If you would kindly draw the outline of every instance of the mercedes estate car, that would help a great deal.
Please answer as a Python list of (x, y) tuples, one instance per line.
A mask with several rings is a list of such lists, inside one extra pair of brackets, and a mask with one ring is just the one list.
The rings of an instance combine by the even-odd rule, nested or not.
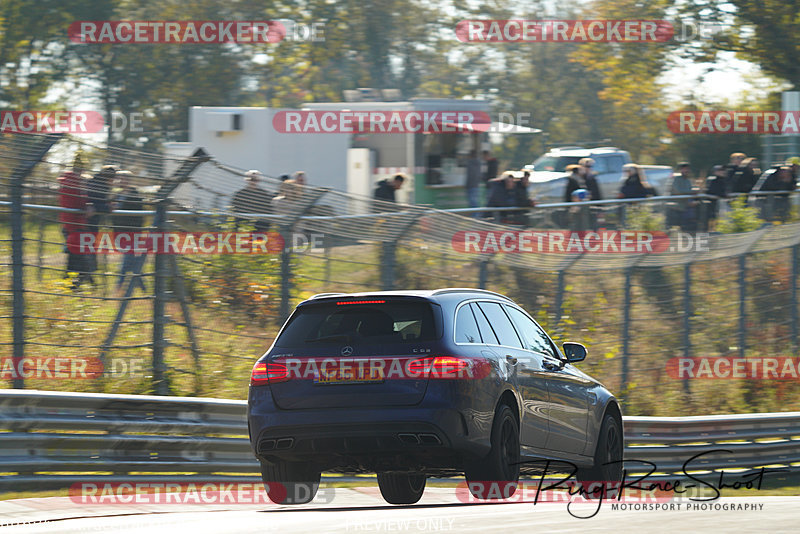
[(413, 504), (422, 497), (427, 477), (466, 476), (468, 489), (478, 498), (492, 498), (483, 484), (469, 482), (501, 481), (516, 486), (521, 473), (539, 473), (549, 459), (572, 467), (578, 481), (619, 481), (622, 473), (623, 432), (620, 404), (600, 383), (573, 366), (587, 356), (585, 346), (570, 341), (558, 347), (533, 318), (510, 298), (484, 290), (454, 288), (426, 291), (393, 291), (347, 294), (319, 294), (299, 304), (283, 326), (271, 347), (253, 366), (249, 389), (248, 422), (250, 439), (270, 500), (284, 504), (301, 504), (314, 499), (322, 472), (351, 474), (375, 473), (382, 496), (391, 504)]

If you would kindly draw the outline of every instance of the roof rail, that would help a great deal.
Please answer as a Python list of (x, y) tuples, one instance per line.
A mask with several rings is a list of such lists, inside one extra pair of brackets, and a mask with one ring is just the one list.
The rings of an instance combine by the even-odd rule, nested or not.
[(346, 295), (346, 293), (338, 292), (327, 292), (329, 293), (324, 293), (316, 294), (310, 297), (308, 300), (311, 300), (319, 298), (332, 296), (341, 295)]
[(565, 145), (567, 146), (561, 146), (553, 147), (550, 149), (551, 151), (564, 150), (585, 149), (585, 147), (579, 146)]
[(444, 289), (435, 290), (431, 295), (437, 295), (449, 293), (470, 292), (477, 292), (491, 295), (503, 298), (504, 299), (513, 302), (511, 298), (501, 294), (483, 289), (467, 288), (442, 288)]
[(617, 147), (613, 146), (604, 146), (600, 147), (596, 147), (591, 149), (592, 150), (598, 150), (602, 149), (613, 150), (621, 150)]

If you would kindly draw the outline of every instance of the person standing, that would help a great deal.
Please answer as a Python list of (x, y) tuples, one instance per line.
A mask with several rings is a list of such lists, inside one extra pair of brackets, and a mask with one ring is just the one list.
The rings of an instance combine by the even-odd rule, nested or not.
[(595, 162), (592, 158), (586, 158), (579, 159), (580, 173), (583, 176), (586, 183), (590, 190), (592, 189), (596, 190), (593, 196), (592, 200), (602, 200), (597, 180), (597, 173), (593, 169)]
[[(113, 205), (114, 211), (140, 211), (144, 209), (144, 200), (132, 183), (132, 172), (123, 170), (116, 173), (117, 184), (121, 187), (121, 191), (117, 194)], [(127, 272), (133, 273), (134, 279), (134, 285), (145, 291), (145, 286), (139, 273), (136, 272), (137, 266), (141, 265), (143, 259), (142, 254), (136, 254), (133, 244), (136, 240), (132, 238), (130, 250), (124, 253), (116, 287), (118, 291), (122, 288)], [(115, 213), (112, 217), (112, 224), (115, 233), (127, 233), (132, 236), (143, 231), (145, 218), (141, 215)]]
[[(379, 201), (395, 203), (396, 201), (395, 192), (401, 188), (405, 180), (404, 174), (396, 174), (390, 179), (385, 179), (378, 182), (373, 195), (374, 199)], [(387, 210), (378, 203), (373, 206), (373, 211), (378, 213)]]
[[(235, 193), (232, 199), (232, 208), (235, 214), (262, 214), (267, 215), (271, 213), (271, 207), (274, 195), (259, 186), (262, 175), (258, 170), (249, 170), (245, 175), (245, 187)], [(256, 232), (262, 232), (267, 231), (270, 225), (268, 219), (259, 218), (255, 221), (254, 225)], [(236, 218), (237, 226), (246, 220), (242, 218)]]
[(601, 195), (597, 181), (593, 175), (583, 172), (581, 165), (573, 164), (567, 166), (565, 170), (570, 172), (567, 183), (564, 196), (564, 202), (573, 202), (572, 193), (578, 189), (586, 189), (590, 194), (589, 200), (602, 200)]
[[(696, 204), (695, 200), (685, 199), (678, 199), (668, 208), (667, 221), (667, 227), (678, 226), (683, 230), (687, 231), (691, 230), (696, 224), (696, 214), (695, 210)], [(672, 182), (670, 188), (669, 194), (673, 196), (686, 196), (696, 193), (691, 176), (691, 168), (689, 162), (683, 162), (678, 165), (678, 172), (673, 175)]]
[(709, 221), (709, 227), (713, 228), (719, 213), (719, 199), (727, 197), (728, 187), (728, 174), (724, 165), (715, 165), (712, 170), (712, 174), (706, 178), (705, 185), (705, 193), (718, 198), (711, 199), (708, 205), (709, 207), (708, 217)]
[(486, 169), (484, 176), (484, 181), (488, 183), (491, 180), (497, 177), (497, 175), (499, 168), (498, 160), (494, 157), (489, 150), (484, 150), (482, 153), (483, 158)]
[[(516, 200), (515, 205), (516, 207), (527, 208), (535, 207), (536, 204), (535, 199), (531, 198), (528, 189), (529, 187), (530, 171), (524, 170), (522, 175), (515, 183)], [(515, 221), (517, 224), (524, 225), (527, 221), (528, 211), (515, 212)]]
[(795, 156), (789, 158), (785, 161), (785, 165), (790, 167), (790, 171), (795, 182), (800, 178), (798, 174), (800, 171), (800, 157)]
[[(504, 172), (501, 177), (493, 179), (488, 183), (489, 189), (489, 197), (487, 203), (487, 207), (516, 207), (519, 196), (517, 185), (512, 172)], [(502, 212), (496, 211), (494, 215), (495, 222), (500, 223), (514, 222), (515, 218), (515, 213)]]
[(775, 173), (771, 174), (762, 184), (760, 190), (763, 191), (786, 191), (786, 194), (771, 195), (772, 198), (767, 197), (763, 203), (766, 208), (764, 211), (764, 218), (768, 220), (774, 220), (787, 221), (790, 215), (791, 207), (789, 192), (795, 191), (797, 183), (795, 177), (793, 176), (791, 166), (785, 165), (778, 167)]
[(90, 231), (94, 232), (98, 232), (105, 222), (105, 216), (111, 212), (111, 193), (112, 185), (118, 170), (116, 166), (112, 165), (105, 165), (93, 177), (87, 184), (87, 200), (93, 205), (94, 213), (88, 220)]
[(79, 211), (73, 212), (61, 212), (59, 216), (66, 245), (67, 261), (65, 279), (71, 271), (79, 275), (73, 280), (72, 288), (76, 289), (85, 281), (93, 281), (87, 269), (87, 255), (80, 253), (80, 233), (87, 231), (88, 218), (94, 214), (93, 206), (89, 203), (82, 176), (85, 166), (83, 153), (79, 151), (74, 158), (71, 171), (66, 171), (58, 178), (59, 184), (59, 203), (60, 207)]
[(734, 174), (733, 177), (733, 192), (738, 193), (750, 193), (757, 182), (761, 172), (758, 166), (758, 161), (754, 158), (747, 158), (741, 161), (741, 164)]
[(293, 180), (291, 179), (282, 182), (279, 188), (278, 193), (272, 200), (272, 212), (276, 215), (286, 215), (295, 216), (302, 209), (304, 192), (304, 187)]
[[(87, 198), (94, 210), (94, 214), (88, 218), (88, 222), (87, 231), (94, 233), (99, 233), (106, 222), (106, 217), (111, 211), (111, 194), (112, 184), (117, 171), (117, 167), (113, 165), (106, 165), (87, 182)], [(94, 273), (97, 269), (98, 258), (96, 254), (90, 254), (85, 257), (86, 267), (89, 273)]]
[[(465, 187), (468, 203), (470, 208), (475, 208), (479, 206), (480, 200), (480, 191), (479, 187), (481, 180), (481, 163), (477, 156), (477, 150), (471, 149), (466, 165), (466, 176)], [(474, 212), (473, 217), (478, 215)]]
[(629, 163), (623, 166), (623, 180), (618, 197), (621, 199), (634, 199), (645, 198), (658, 195), (656, 191), (647, 181), (643, 170), (638, 165)]
[(726, 166), (726, 176), (727, 178), (726, 183), (728, 188), (726, 193), (730, 194), (733, 190), (735, 173), (742, 171), (742, 163), (746, 157), (745, 153), (737, 152), (731, 154), (729, 158), (729, 162)]

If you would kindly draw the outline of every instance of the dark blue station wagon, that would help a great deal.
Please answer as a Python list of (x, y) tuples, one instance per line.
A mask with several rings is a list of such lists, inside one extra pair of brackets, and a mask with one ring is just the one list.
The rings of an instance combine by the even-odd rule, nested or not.
[[(382, 495), (391, 504), (413, 504), (421, 498), (427, 477), (466, 475), (467, 482), (500, 481), (515, 485), (521, 474), (539, 474), (546, 459), (572, 465), (578, 481), (619, 481), (622, 471), (623, 433), (621, 411), (616, 398), (601, 384), (572, 365), (586, 358), (586, 349), (580, 343), (564, 343), (560, 349), (532, 317), (510, 299), (489, 291), (470, 289), (444, 289), (429, 291), (392, 291), (349, 294), (320, 294), (299, 304), (269, 349), (254, 365), (249, 388), (248, 419), (250, 439), (271, 501), (296, 505), (314, 499), (322, 473), (376, 473)], [(480, 484), (467, 484), (477, 498), (490, 498)]]

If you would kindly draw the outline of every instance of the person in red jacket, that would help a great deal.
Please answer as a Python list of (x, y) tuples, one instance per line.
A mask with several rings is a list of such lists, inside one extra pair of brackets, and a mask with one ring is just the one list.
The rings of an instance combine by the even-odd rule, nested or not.
[(73, 283), (73, 288), (77, 288), (84, 280), (94, 283), (87, 267), (89, 255), (80, 253), (80, 232), (88, 231), (87, 227), (88, 219), (93, 213), (92, 205), (88, 202), (87, 194), (82, 176), (85, 167), (83, 154), (79, 151), (74, 159), (71, 171), (64, 172), (58, 179), (60, 185), (59, 190), (59, 207), (80, 210), (80, 212), (60, 212), (59, 219), (62, 225), (62, 232), (66, 241), (67, 263), (65, 277), (69, 276), (69, 272), (77, 272), (78, 276)]

